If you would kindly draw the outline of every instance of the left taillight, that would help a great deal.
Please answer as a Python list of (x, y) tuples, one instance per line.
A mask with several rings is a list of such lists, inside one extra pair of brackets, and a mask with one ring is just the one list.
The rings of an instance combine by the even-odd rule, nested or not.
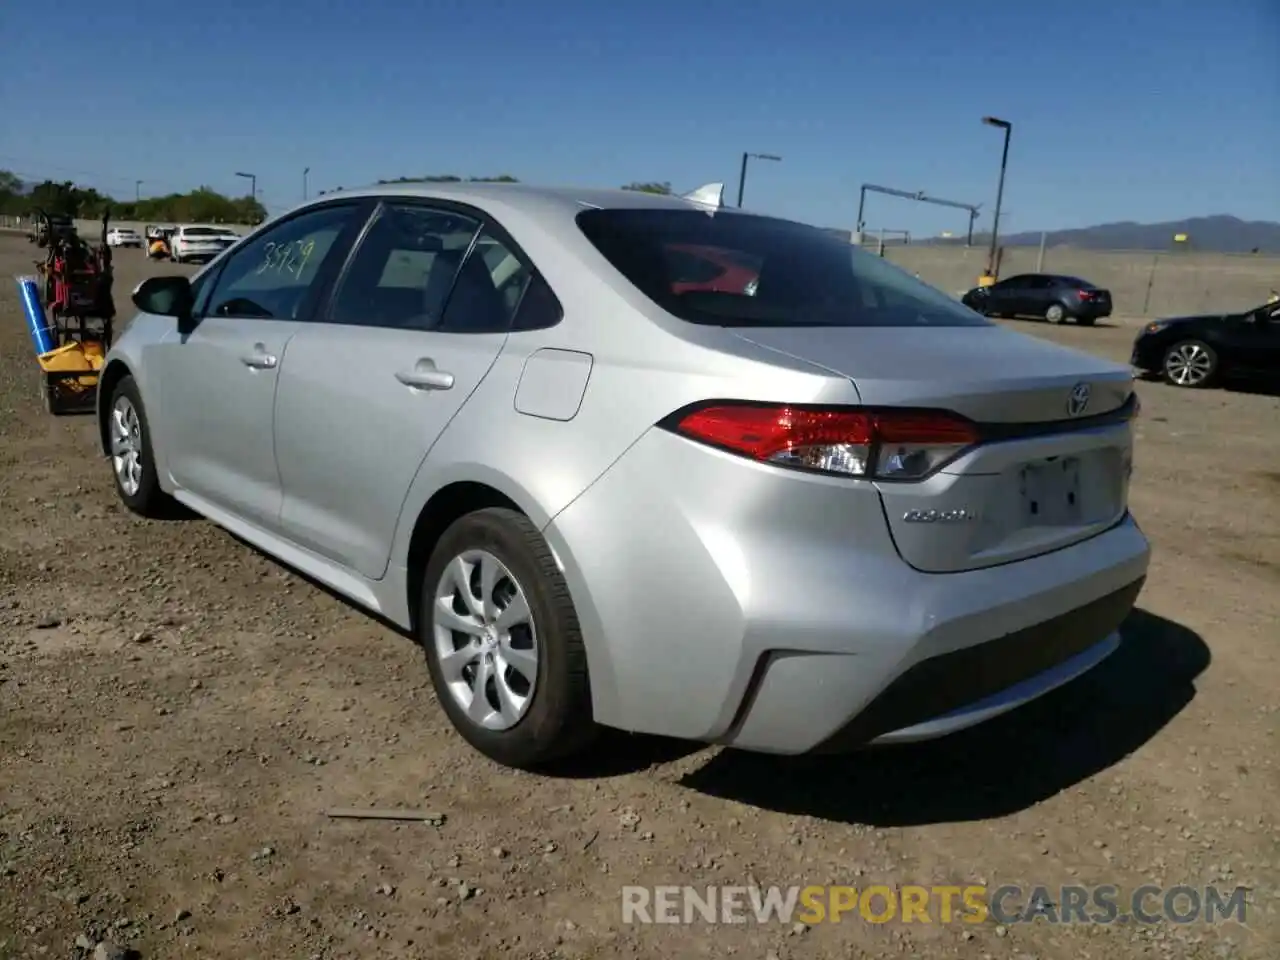
[(925, 478), (981, 440), (978, 429), (971, 421), (945, 411), (897, 409), (831, 408), (727, 402), (706, 405), (676, 415), (663, 425), (680, 435), (760, 462), (844, 476), (893, 481), (913, 481)]

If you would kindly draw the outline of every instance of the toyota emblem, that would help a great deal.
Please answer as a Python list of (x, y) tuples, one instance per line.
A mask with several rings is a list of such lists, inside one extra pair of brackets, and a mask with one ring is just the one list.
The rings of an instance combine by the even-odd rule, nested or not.
[(1067, 401), (1067, 412), (1070, 417), (1079, 417), (1084, 413), (1088, 405), (1090, 397), (1090, 386), (1083, 382), (1077, 384), (1072, 388)]

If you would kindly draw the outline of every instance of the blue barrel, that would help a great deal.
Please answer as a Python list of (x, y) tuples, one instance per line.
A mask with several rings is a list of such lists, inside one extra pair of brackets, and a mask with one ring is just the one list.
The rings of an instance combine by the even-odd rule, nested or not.
[(17, 278), (21, 300), (32, 341), (38, 355), (48, 353), (56, 347), (53, 331), (50, 327), (41, 301), (37, 278), (27, 276)]

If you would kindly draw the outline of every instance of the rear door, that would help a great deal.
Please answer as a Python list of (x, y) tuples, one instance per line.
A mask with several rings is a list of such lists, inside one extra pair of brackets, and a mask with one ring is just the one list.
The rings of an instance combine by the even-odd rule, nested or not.
[(206, 295), (202, 289), (196, 328), (184, 337), (175, 332), (149, 355), (160, 384), (159, 402), (151, 414), (161, 426), (162, 442), (171, 475), (181, 490), (206, 504), (271, 530), (277, 529), (282, 496), (274, 449), (272, 415), (278, 376), (291, 338), (305, 325), (315, 307), (324, 275), (348, 248), (361, 207), (350, 200), (308, 209), (272, 227), (237, 251), (205, 282), (212, 284)]
[(289, 362), (281, 377), (275, 411), (276, 447), (284, 495), (282, 520), (286, 535), (298, 543), (371, 579), (383, 577), (404, 498), (428, 451), (491, 368), (507, 337), (510, 323), (531, 272), (506, 235), (473, 210), (389, 199), (381, 206), (339, 278), (325, 322), (305, 327), (289, 344)]

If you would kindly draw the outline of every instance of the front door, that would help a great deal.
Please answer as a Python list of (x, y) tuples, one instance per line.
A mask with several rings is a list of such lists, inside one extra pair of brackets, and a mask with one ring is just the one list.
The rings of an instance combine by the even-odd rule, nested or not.
[(1022, 276), (1016, 276), (998, 282), (991, 287), (988, 294), (988, 312), (997, 315), (1016, 315), (1019, 311), (1019, 298), (1023, 284), (1026, 278)]
[(210, 279), (212, 289), (200, 297), (201, 305), (194, 329), (184, 336), (175, 335), (159, 348), (160, 401), (158, 411), (166, 462), (179, 493), (268, 529), (277, 528), (281, 500), (280, 481), (275, 457), (272, 418), (277, 381), (290, 340), (304, 326), (327, 266), (345, 250), (359, 205), (349, 202), (310, 209), (263, 232), (229, 257)]
[(337, 283), (325, 322), (306, 326), (289, 344), (288, 361), (281, 375), (275, 410), (276, 449), (284, 495), (281, 524), (288, 538), (372, 580), (384, 576), (405, 495), (431, 447), (489, 371), (502, 348), (528, 271), (482, 223), (480, 216), (399, 199), (383, 204)]

